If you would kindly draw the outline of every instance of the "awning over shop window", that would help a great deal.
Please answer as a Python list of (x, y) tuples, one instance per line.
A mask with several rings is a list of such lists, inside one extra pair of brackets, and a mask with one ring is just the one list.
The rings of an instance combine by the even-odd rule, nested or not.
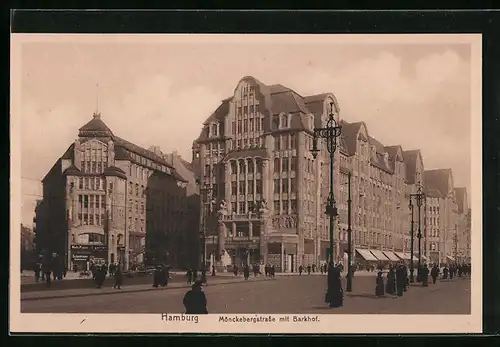
[(370, 261), (378, 261), (378, 259), (367, 249), (359, 249), (357, 248), (356, 250), (365, 260)]
[(384, 255), (392, 261), (399, 261), (400, 259), (391, 251), (383, 251)]
[(446, 258), (448, 258), (450, 260), (455, 261), (454, 257), (453, 257), (449, 255), (447, 255)]
[(428, 259), (425, 255), (421, 255), (421, 259), (425, 261), (429, 260)]
[(379, 250), (370, 250), (371, 253), (380, 261), (389, 261), (389, 258), (385, 256), (383, 252)]
[[(409, 253), (405, 253), (405, 255), (406, 259), (411, 261), (411, 254)], [(413, 261), (417, 261), (419, 260), (417, 256), (415, 255), (417, 254), (413, 254)]]
[(394, 252), (398, 258), (402, 260), (406, 260), (405, 255), (404, 253), (400, 252)]

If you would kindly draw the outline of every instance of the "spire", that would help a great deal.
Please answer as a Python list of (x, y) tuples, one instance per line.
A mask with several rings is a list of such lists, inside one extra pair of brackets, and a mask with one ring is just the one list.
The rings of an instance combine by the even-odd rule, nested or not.
[(97, 82), (96, 87), (96, 108), (93, 117), (95, 119), (100, 119), (99, 104), (99, 85)]

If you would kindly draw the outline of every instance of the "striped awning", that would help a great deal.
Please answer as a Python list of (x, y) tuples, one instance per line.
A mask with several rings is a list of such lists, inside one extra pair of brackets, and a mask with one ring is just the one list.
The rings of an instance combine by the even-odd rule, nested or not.
[(356, 250), (365, 260), (370, 261), (378, 261), (378, 259), (367, 249), (362, 249), (356, 248)]
[[(409, 253), (405, 253), (405, 255), (407, 258), (405, 259), (410, 260), (411, 260), (411, 254)], [(419, 260), (417, 256), (415, 255), (417, 254), (413, 254), (413, 261), (417, 261)]]
[(449, 260), (455, 261), (454, 257), (453, 257), (449, 255), (447, 255), (446, 258), (451, 259)]
[(389, 258), (386, 256), (385, 256), (383, 252), (379, 250), (373, 250), (373, 249), (369, 251), (380, 261), (389, 261)]
[(392, 261), (398, 261), (400, 260), (394, 252), (390, 251), (383, 251), (384, 255)]

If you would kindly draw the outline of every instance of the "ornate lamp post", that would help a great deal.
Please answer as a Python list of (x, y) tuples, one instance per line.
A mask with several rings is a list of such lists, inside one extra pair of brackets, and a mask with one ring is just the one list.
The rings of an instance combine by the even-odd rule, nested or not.
[(418, 211), (418, 230), (417, 234), (418, 242), (418, 251), (419, 255), (418, 259), (417, 282), (420, 282), (421, 257), (421, 241), (422, 237), (421, 226), (421, 210), (425, 197), (424, 193), (421, 186), (419, 186), (416, 193), (410, 194), (410, 199), (411, 219), (412, 217), (411, 224), (411, 263), (412, 261), (411, 267), (410, 282), (414, 282), (413, 275), (413, 253), (414, 233), (414, 229), (413, 208), (412, 199), (415, 198), (416, 200)]
[(206, 284), (206, 240), (207, 222), (208, 212), (210, 212), (213, 201), (210, 199), (212, 195), (215, 190), (209, 184), (205, 183), (200, 189), (200, 193), (202, 200), (202, 218), (200, 232), (200, 241), (201, 251), (200, 253), (202, 258), (200, 263), (202, 267), (201, 272), (201, 281)]
[[(338, 214), (334, 194), (334, 156), (337, 146), (337, 139), (341, 134), (341, 126), (338, 125), (334, 117), (333, 108), (333, 103), (331, 103), (331, 109), (327, 123), (324, 128), (315, 128), (313, 138), (313, 147), (311, 151), (315, 160), (320, 150), (318, 147), (318, 139), (326, 139), (327, 150), (330, 155), (330, 190), (326, 208), (325, 214), (329, 215), (330, 221), (329, 229), (330, 241), (329, 263), (328, 268), (331, 269), (334, 265), (334, 256), (333, 252), (334, 246), (334, 224), (335, 218)], [(328, 271), (328, 283), (331, 283), (330, 276), (332, 275), (332, 271)], [(331, 293), (331, 287), (326, 290)]]

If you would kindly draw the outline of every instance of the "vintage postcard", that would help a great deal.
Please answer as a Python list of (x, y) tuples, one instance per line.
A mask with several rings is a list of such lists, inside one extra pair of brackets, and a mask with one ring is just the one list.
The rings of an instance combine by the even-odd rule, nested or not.
[(11, 217), (10, 327), (12, 332), (301, 333), (455, 333), (482, 332), (482, 274), (481, 35), (12, 35), (11, 78)]

